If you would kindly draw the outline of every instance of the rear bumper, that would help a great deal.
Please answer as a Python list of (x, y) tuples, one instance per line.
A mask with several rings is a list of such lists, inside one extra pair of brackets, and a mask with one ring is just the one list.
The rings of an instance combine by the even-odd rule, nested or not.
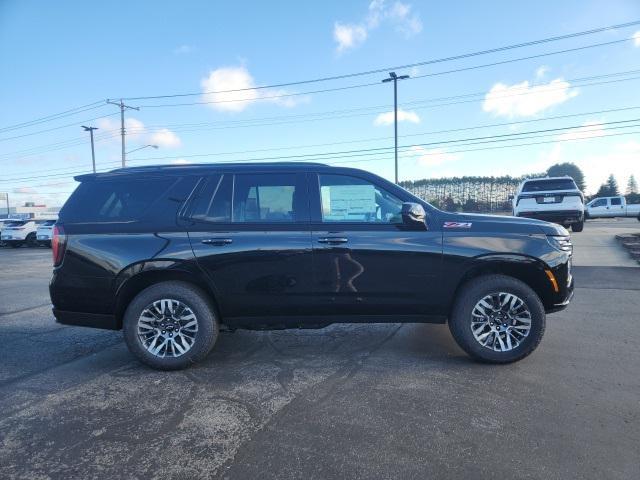
[(559, 210), (555, 211), (522, 211), (517, 214), (518, 217), (532, 218), (561, 224), (578, 223), (584, 219), (584, 212), (577, 210)]
[(77, 312), (59, 310), (54, 308), (53, 311), (54, 316), (57, 322), (61, 324), (113, 330), (118, 330), (121, 328), (114, 315)]

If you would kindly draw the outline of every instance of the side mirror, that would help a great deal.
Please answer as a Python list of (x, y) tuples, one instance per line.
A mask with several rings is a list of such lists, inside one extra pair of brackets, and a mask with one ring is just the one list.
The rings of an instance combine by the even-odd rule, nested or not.
[(426, 229), (426, 213), (422, 205), (417, 203), (409, 202), (403, 203), (401, 212), (403, 223), (404, 225), (409, 227), (414, 228), (418, 227), (422, 229)]

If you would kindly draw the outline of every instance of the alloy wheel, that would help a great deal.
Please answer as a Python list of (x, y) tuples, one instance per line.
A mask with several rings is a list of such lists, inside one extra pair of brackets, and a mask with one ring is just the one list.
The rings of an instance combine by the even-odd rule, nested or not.
[(477, 302), (472, 311), (471, 330), (476, 341), (484, 347), (497, 352), (511, 351), (519, 346), (529, 334), (532, 320), (531, 313), (525, 302), (519, 297), (511, 293), (503, 292), (496, 292), (485, 296)]
[(159, 357), (180, 357), (190, 350), (194, 345), (198, 328), (198, 324), (196, 316), (192, 309), (181, 301), (174, 299), (162, 299), (153, 302), (145, 307), (139, 317), (137, 325), (137, 335), (144, 348), (153, 355)]

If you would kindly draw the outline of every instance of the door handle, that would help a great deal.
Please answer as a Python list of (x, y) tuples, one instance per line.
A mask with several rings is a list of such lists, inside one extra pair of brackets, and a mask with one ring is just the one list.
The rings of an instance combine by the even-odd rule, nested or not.
[(343, 243), (347, 243), (348, 242), (348, 238), (342, 237), (321, 237), (316, 240), (320, 243), (337, 244)]
[(218, 246), (224, 246), (232, 243), (234, 241), (230, 238), (209, 238), (211, 239), (205, 239), (201, 240), (202, 244)]

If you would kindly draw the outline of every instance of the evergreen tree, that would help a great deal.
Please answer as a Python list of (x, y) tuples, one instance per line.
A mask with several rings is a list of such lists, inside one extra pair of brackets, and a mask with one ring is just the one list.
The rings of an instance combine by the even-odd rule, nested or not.
[(617, 182), (613, 174), (611, 174), (608, 178), (606, 183), (608, 188), (611, 193), (610, 196), (615, 196), (619, 195), (619, 190)]
[(636, 180), (633, 174), (631, 174), (628, 180), (626, 193), (629, 194), (635, 194), (639, 193), (638, 189), (638, 185)]

